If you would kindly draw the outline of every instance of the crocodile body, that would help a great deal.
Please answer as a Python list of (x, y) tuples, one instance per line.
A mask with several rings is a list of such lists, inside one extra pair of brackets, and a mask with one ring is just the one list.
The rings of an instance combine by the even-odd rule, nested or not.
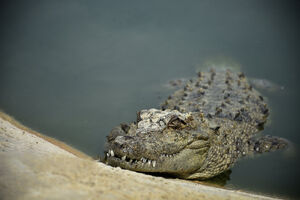
[(243, 73), (235, 73), (228, 69), (212, 69), (206, 72), (199, 72), (197, 78), (189, 80), (184, 87), (173, 94), (162, 104), (161, 109), (149, 109), (138, 112), (136, 122), (129, 124), (122, 124), (114, 128), (107, 137), (105, 162), (110, 165), (141, 172), (167, 173), (177, 177), (188, 179), (206, 179), (217, 175), (231, 168), (240, 157), (255, 153), (261, 153), (283, 148), (287, 145), (286, 140), (276, 137), (266, 136), (256, 137), (257, 133), (262, 130), (269, 114), (269, 110), (262, 96), (251, 86)]

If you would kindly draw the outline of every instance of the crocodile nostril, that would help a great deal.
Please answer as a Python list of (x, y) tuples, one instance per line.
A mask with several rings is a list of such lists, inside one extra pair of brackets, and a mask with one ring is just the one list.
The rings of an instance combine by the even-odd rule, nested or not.
[(124, 136), (126, 134), (125, 131), (120, 127), (122, 126), (118, 126), (114, 128), (107, 137), (108, 141), (112, 141), (115, 140), (116, 137), (120, 136)]

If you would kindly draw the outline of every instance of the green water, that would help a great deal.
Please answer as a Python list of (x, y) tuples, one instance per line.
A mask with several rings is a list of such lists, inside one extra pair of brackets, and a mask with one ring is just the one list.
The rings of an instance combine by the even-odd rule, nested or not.
[(249, 1), (147, 1), (140, 0), (132, 1), (106, 1), (9, 1), (1, 3), (0, 53), (0, 108), (26, 125), (36, 130), (65, 142), (91, 155), (95, 156), (103, 151), (105, 137), (113, 127), (122, 122), (129, 122), (136, 119), (135, 112), (141, 109), (156, 107), (172, 92), (163, 86), (168, 80), (193, 77), (202, 64), (210, 60), (235, 64), (250, 77), (266, 79), (286, 88), (272, 92), (262, 91), (263, 95), (267, 97), (271, 111), (270, 122), (263, 133), (285, 137), (293, 143), (292, 151), (278, 152), (240, 161), (233, 169), (226, 187), (291, 198), (300, 198), (297, 185), (300, 173), (299, 149), (300, 145), (299, 118), (299, 58), (299, 3), (295, 1), (267, 1), (263, 0)]

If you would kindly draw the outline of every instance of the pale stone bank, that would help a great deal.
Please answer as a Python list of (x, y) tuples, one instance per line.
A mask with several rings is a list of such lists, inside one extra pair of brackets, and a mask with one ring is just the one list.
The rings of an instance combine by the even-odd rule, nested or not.
[(118, 168), (114, 168), (98, 162), (94, 160), (74, 149), (58, 141), (35, 132), (21, 125), (5, 114), (1, 112), (0, 117), (0, 199), (61, 199), (170, 199), (267, 199), (275, 199), (275, 198), (231, 190), (208, 186), (189, 181), (177, 179), (168, 179), (160, 177), (155, 177)]

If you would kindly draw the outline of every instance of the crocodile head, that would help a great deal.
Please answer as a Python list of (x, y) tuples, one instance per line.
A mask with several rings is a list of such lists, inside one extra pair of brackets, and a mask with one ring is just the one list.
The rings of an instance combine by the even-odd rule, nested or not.
[(126, 169), (143, 172), (164, 173), (171, 174), (180, 177), (186, 178), (197, 172), (201, 167), (205, 161), (210, 144), (208, 131), (201, 126), (201, 119), (192, 113), (181, 113), (175, 110), (160, 110), (152, 109), (139, 111), (136, 122), (129, 125), (125, 124), (115, 127), (107, 137), (107, 141), (105, 154), (105, 160), (109, 165), (116, 166)]

